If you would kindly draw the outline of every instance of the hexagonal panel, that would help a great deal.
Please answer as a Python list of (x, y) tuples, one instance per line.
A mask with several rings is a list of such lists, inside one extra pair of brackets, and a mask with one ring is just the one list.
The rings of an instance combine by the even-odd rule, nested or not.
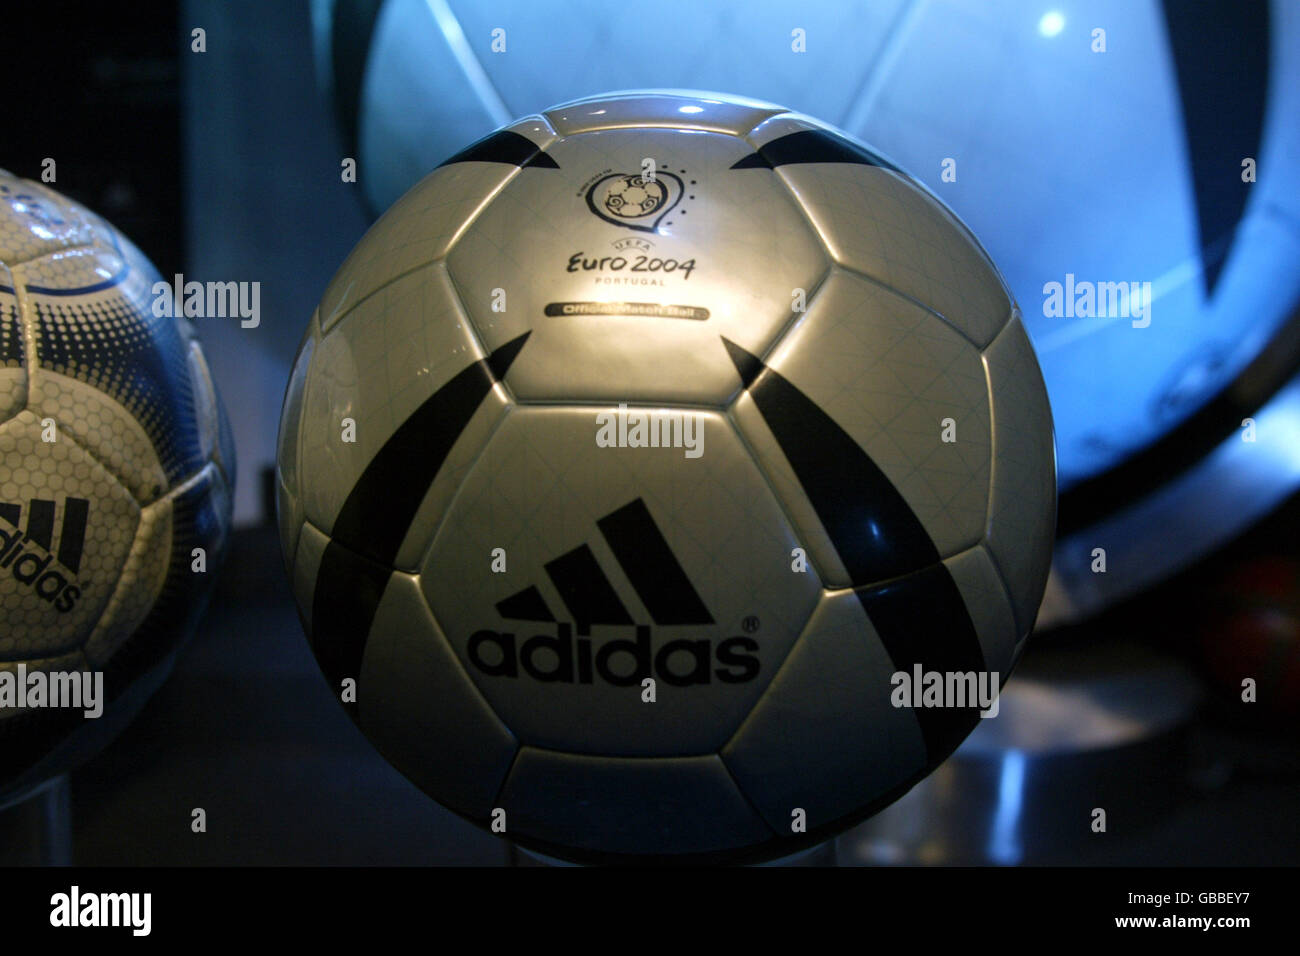
[[(978, 347), (986, 346), (1010, 315), (1011, 301), (1000, 276), (968, 229), (920, 185), (883, 165), (868, 165), (860, 156), (871, 151), (812, 120), (794, 116), (779, 116), (766, 122), (749, 137), (756, 143), (781, 154), (772, 160), (777, 172), (790, 188), (837, 262), (879, 281), (941, 315)], [(788, 135), (815, 132), (821, 148), (776, 150), (771, 144)], [(840, 139), (842, 154), (831, 148)]]
[[(594, 407), (520, 407), (511, 410), (469, 472), (420, 569), (419, 579), (433, 612), (462, 664), (497, 713), (523, 742), (554, 749), (616, 755), (684, 755), (716, 751), (755, 701), (800, 631), (821, 590), (815, 574), (791, 571), (793, 534), (771, 492), (723, 415), (691, 411), (702, 436), (699, 458), (677, 447), (600, 447), (597, 432), (617, 417), (617, 409)], [(641, 680), (650, 675), (657, 681), (657, 701), (643, 702)], [(671, 410), (628, 409), (672, 416)], [(627, 437), (632, 440), (637, 426), (629, 419)]]
[(154, 500), (175, 484), (195, 475), (207, 462), (202, 434), (191, 412), (195, 404), (194, 383), (189, 370), (189, 342), (173, 317), (153, 315), (152, 283), (157, 274), (130, 264), (116, 252), (97, 247), (65, 250), (15, 267), (14, 278), (24, 285), (26, 317), (31, 324), (35, 351), (28, 364), (30, 383), (28, 407), (39, 415), (54, 417), (142, 502)]
[[(482, 160), (449, 161), (420, 180), (372, 226), (343, 263), (325, 291), (319, 309), (321, 329), (327, 332), (339, 319), (376, 290), (413, 269), (441, 259), (464, 227), (484, 208), (503, 185), (521, 171), (515, 164)], [(544, 149), (555, 136), (538, 117), (530, 117), (505, 129)]]
[[(810, 826), (826, 825), (879, 808), (901, 795), (925, 769), (944, 757), (978, 721), (972, 709), (918, 710), (894, 705), (894, 675), (900, 670), (912, 676), (918, 663), (926, 672), (998, 673), (1000, 687), (1010, 669), (1016, 631), (1009, 601), (982, 545), (945, 560), (942, 567), (927, 569), (882, 587), (826, 592), (776, 678), (721, 754), (739, 786), (775, 829), (788, 824), (793, 808), (805, 809)], [(968, 647), (953, 645), (954, 640), (979, 642)]]
[[(342, 506), (382, 450), (423, 459), (428, 467), (401, 468), (366, 495), (359, 492), (358, 506), (372, 510), (375, 522), (397, 489), (397, 480), (425, 484), (408, 489), (424, 499), (406, 529), (385, 528), (385, 532), (407, 532), (405, 545), (393, 553), (375, 557), (392, 567), (413, 568), (460, 481), (505, 408), (506, 399), (499, 387), (487, 387), (486, 372), (474, 370), (483, 357), (468, 329), (441, 266), (433, 265), (413, 271), (373, 294), (316, 342), (307, 368), (299, 437), (300, 505), (307, 520), (334, 534)], [(390, 446), (390, 439), (418, 414), (428, 418), (427, 427), (406, 436), (406, 449)], [(444, 440), (451, 442), (445, 458), (435, 461), (427, 457)], [(355, 422), (354, 441), (348, 441), (344, 420)], [(467, 376), (475, 377), (478, 390), (464, 388)], [(364, 551), (355, 536), (346, 543)], [(358, 528), (360, 536), (375, 531)]]
[[(92, 666), (104, 667), (116, 651), (134, 634), (153, 608), (158, 597), (163, 591), (171, 562), (175, 532), (173, 498), (167, 496), (141, 509), (138, 529), (117, 579), (112, 588), (112, 594), (85, 643), (85, 653)], [(185, 557), (188, 571), (189, 554), (187, 550)]]
[(157, 499), (168, 487), (169, 481), (151, 441), (134, 414), (97, 387), (47, 369), (38, 369), (32, 373), (28, 408), (43, 419), (47, 417), (54, 419), (62, 430), (88, 449), (95, 459), (142, 504)]
[(502, 791), (501, 804), (520, 831), (540, 840), (602, 854), (646, 854), (658, 856), (684, 852), (717, 853), (762, 842), (774, 835), (746, 802), (717, 755), (673, 758), (610, 758), (560, 753), (524, 746)]
[[(990, 468), (990, 430), (987, 388), (980, 354), (961, 335), (927, 311), (861, 277), (835, 269), (811, 303), (808, 312), (780, 344), (762, 373), (731, 409), (734, 419), (795, 521), (800, 539), (829, 587), (860, 585), (906, 572), (979, 542), (985, 527)], [(831, 542), (836, 538), (863, 551), (853, 573)], [(904, 548), (902, 538), (923, 536), (933, 547)], [(955, 441), (944, 440), (948, 418)], [(879, 576), (855, 580), (854, 573)]]
[(101, 615), (116, 587), (136, 536), (141, 510), (128, 491), (65, 433), (48, 443), (41, 422), (29, 409), (0, 426), (0, 616), (5, 622), (0, 634), (0, 659), (19, 660), (46, 656), (79, 648), (84, 636)]
[[(812, 290), (826, 272), (828, 257), (788, 193), (768, 170), (731, 168), (752, 149), (734, 136), (660, 128), (636, 128), (584, 133), (563, 138), (545, 152), (557, 168), (527, 168), (509, 182), (457, 242), (447, 260), (452, 279), (480, 336), (490, 348), (530, 331), (529, 347), (512, 368), (508, 386), (520, 400), (637, 401), (721, 405), (736, 391), (736, 377), (719, 339), (723, 335), (761, 354), (791, 321), (795, 289)], [(654, 163), (654, 182), (641, 179), (647, 161)]]
[(993, 466), (987, 537), (988, 546), (1010, 593), (1020, 634), (1028, 633), (1038, 612), (1050, 567), (1055, 530), (1056, 502), (1056, 459), (1051, 411), (1042, 376), (1030, 341), (1017, 314), (983, 354), (992, 400), (993, 422)]
[(516, 741), (474, 687), (429, 612), (414, 578), (397, 572), (390, 579), (375, 615), (358, 680), (358, 709), (360, 726), (385, 757), (421, 788), (448, 807), (476, 819), (487, 819), (516, 751)]
[(926, 750), (914, 712), (891, 705), (891, 679), (896, 668), (855, 593), (843, 590), (825, 594), (792, 651), (757, 705), (722, 751), (722, 757), (741, 790), (775, 830), (788, 833), (793, 808), (805, 809), (810, 827), (829, 824), (861, 808), (920, 773), (926, 767)]

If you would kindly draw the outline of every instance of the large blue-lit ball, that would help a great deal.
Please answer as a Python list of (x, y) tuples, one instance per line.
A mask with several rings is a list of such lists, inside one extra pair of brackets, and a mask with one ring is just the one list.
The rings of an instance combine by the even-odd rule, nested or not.
[[(1195, 495), (1158, 521), (1159, 554), (1121, 554), (1119, 542), (1144, 540), (1154, 528), (1142, 515), (1120, 521), (1139, 498), (1172, 483), (1234, 430), (1277, 385), (1245, 369), (1267, 351), (1282, 369), (1290, 347), (1278, 339), (1300, 294), (1300, 81), (1300, 7), (1288, 2), (1215, 3), (1109, 2), (1083, 9), (1028, 6), (1017, 0), (790, 4), (781, 0), (663, 0), (649, 21), (637, 4), (369, 0), (315, 0), (318, 63), (370, 208), (376, 215), (450, 154), (512, 118), (600, 90), (650, 87), (717, 89), (765, 99), (816, 115), (887, 152), (968, 222), (999, 265), (1021, 307), (1051, 395), (1057, 430), (1064, 534), (1084, 533), (1062, 567), (1081, 607), (1102, 587), (1137, 587), (1222, 540), (1300, 484), (1300, 466), (1284, 452), (1289, 433), (1279, 429), (1233, 472), (1232, 485), (1252, 490), (1211, 529), (1187, 513), (1216, 503)], [(1102, 537), (1111, 545), (1117, 571), (1101, 581), (1087, 570), (1088, 554)], [(1163, 438), (1173, 443), (1146, 459), (1134, 458)], [(1050, 290), (1059, 287), (1070, 303), (1058, 312)], [(1195, 416), (1213, 406), (1210, 424)]]

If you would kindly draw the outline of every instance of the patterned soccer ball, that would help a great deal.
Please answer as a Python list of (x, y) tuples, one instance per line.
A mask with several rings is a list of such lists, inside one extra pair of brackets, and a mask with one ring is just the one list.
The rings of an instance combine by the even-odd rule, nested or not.
[[(973, 237), (935, 198), (876, 154), (818, 122), (764, 103), (706, 94), (631, 92), (572, 102), (514, 123), (451, 158), (400, 199), (350, 253), (313, 315), (289, 382), (280, 431), (278, 487), (282, 543), (309, 640), (331, 687), (385, 757), (440, 803), (534, 851), (579, 860), (754, 860), (784, 855), (822, 840), (893, 801), (947, 756), (980, 719), (977, 706), (921, 706), (899, 699), (900, 676), (973, 675), (1004, 681), (1030, 632), (1048, 571), (1056, 502), (1051, 416), (1035, 357), (1004, 283)], [(633, 215), (614, 214), (605, 200), (638, 176), (658, 187)]]
[[(223, 551), (228, 528), (233, 461), (229, 432), (194, 330), (187, 320), (155, 316), (152, 293), (160, 277), (141, 252), (103, 220), (52, 190), (0, 170), (0, 805), (93, 753), (129, 720), (168, 673), (176, 652), (204, 606)], [(97, 695), (96, 707), (70, 706), (74, 678), (84, 696)]]

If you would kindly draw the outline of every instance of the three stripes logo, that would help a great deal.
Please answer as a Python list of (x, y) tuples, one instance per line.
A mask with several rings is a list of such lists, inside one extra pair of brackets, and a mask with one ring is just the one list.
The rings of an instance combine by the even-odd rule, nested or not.
[(27, 503), (25, 528), (21, 526), (24, 508), (22, 503), (0, 502), (0, 568), (6, 568), (19, 583), (32, 589), (36, 596), (49, 603), (60, 613), (71, 612), (82, 592), (76, 581), (82, 559), (90, 502), (84, 498), (68, 497), (65, 501), (56, 544), (55, 539), (56, 501), (37, 498)]
[[(806, 394), (755, 355), (726, 338), (721, 339), (741, 381), (782, 450), (855, 587), (853, 591), (897, 671), (979, 672), (985, 670), (983, 650), (964, 598), (926, 530), (898, 490), (858, 443)], [(399, 426), (359, 477), (336, 518), (318, 570), (312, 602), (310, 643), (323, 671), (333, 685), (360, 672), (366, 642), (399, 549), (427, 491), (457, 439), (495, 383), (502, 381), (532, 333), (526, 332), (455, 374)], [(476, 669), (509, 677), (524, 672), (537, 681), (602, 679), (628, 686), (651, 667), (657, 670), (679, 649), (700, 657), (697, 641), (669, 641), (651, 660), (650, 629), (637, 630), (635, 640), (607, 640), (593, 656), (590, 637), (556, 621), (554, 634), (537, 634), (516, 649), (515, 635), (486, 630), (473, 634), (472, 659)], [(931, 768), (947, 758), (978, 720), (977, 712), (958, 708), (928, 708), (915, 711)], [(818, 161), (869, 162), (869, 158), (835, 157), (832, 142), (800, 138), (763, 147), (754, 166)], [(711, 673), (721, 682), (746, 682), (758, 675), (757, 643), (747, 638), (727, 638), (711, 653), (722, 666)], [(549, 606), (526, 590), (505, 600), (505, 611), (550, 615)], [(553, 162), (523, 137), (517, 137), (518, 165), (554, 166)], [(576, 599), (575, 623), (595, 624), (595, 598), (585, 602)], [(586, 559), (564, 555), (547, 577), (564, 579), (565, 566)], [(558, 662), (546, 667), (542, 643), (529, 645), (536, 637), (548, 642)], [(688, 683), (705, 677), (702, 668), (688, 672)], [(658, 605), (643, 598), (652, 617)], [(343, 703), (356, 718), (356, 703)], [(636, 566), (621, 554), (619, 564)]]
[[(583, 544), (544, 564), (544, 570), (573, 622), (557, 620), (539, 589), (533, 584), (495, 603), (501, 618), (547, 626), (546, 632), (533, 634), (520, 644), (514, 631), (478, 630), (470, 637), (467, 652), (470, 662), (484, 675), (511, 678), (525, 676), (541, 682), (634, 686), (652, 677), (674, 686), (749, 682), (759, 673), (758, 644), (752, 637), (734, 636), (716, 643), (704, 638), (678, 637), (654, 648), (651, 625), (635, 622), (588, 544)], [(595, 522), (612, 554), (657, 627), (711, 626), (716, 623), (640, 497)], [(595, 649), (591, 635), (592, 625), (631, 628), (634, 636), (605, 640)]]

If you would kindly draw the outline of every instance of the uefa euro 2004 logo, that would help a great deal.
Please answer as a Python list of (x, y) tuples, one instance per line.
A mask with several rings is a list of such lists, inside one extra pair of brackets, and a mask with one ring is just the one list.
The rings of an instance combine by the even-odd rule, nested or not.
[(684, 190), (683, 182), (678, 176), (667, 172), (656, 172), (652, 174), (612, 173), (599, 178), (588, 189), (586, 197), (589, 208), (595, 215), (612, 224), (640, 231), (655, 232), (682, 199)]
[(662, 207), (667, 200), (668, 191), (659, 180), (648, 180), (639, 175), (623, 175), (609, 183), (604, 193), (603, 204), (605, 211), (622, 219), (634, 219), (649, 215)]

